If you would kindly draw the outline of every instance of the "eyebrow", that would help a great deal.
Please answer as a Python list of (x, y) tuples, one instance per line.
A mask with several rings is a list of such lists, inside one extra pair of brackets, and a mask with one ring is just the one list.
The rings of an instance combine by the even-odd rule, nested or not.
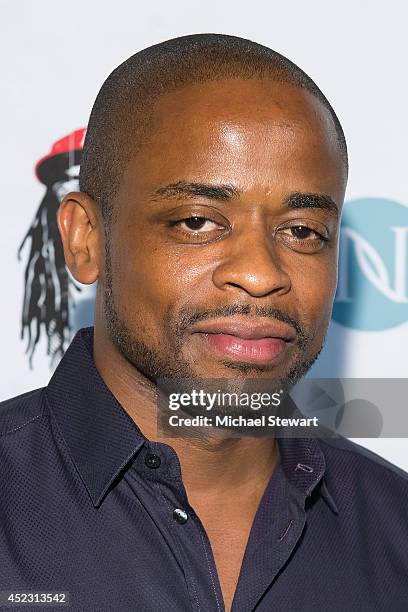
[(221, 201), (227, 201), (236, 198), (240, 195), (240, 191), (231, 185), (226, 184), (212, 185), (203, 183), (179, 181), (179, 182), (167, 185), (156, 190), (153, 195), (153, 200), (172, 198), (177, 198), (182, 196), (191, 198), (200, 197)]
[(284, 204), (290, 208), (295, 209), (306, 209), (310, 208), (315, 209), (321, 209), (326, 210), (337, 219), (339, 218), (339, 209), (334, 200), (329, 196), (325, 194), (310, 193), (304, 192), (294, 192), (287, 197), (284, 201)]
[[(239, 198), (241, 191), (237, 188), (228, 184), (220, 184), (216, 185), (197, 182), (178, 181), (159, 188), (152, 195), (151, 201), (159, 201), (163, 199), (176, 199), (182, 197), (193, 198), (202, 197), (223, 202), (227, 202)], [(293, 192), (283, 200), (283, 205), (291, 209), (321, 209), (326, 210), (333, 216), (339, 218), (339, 210), (336, 204), (332, 198), (325, 194), (302, 192)]]

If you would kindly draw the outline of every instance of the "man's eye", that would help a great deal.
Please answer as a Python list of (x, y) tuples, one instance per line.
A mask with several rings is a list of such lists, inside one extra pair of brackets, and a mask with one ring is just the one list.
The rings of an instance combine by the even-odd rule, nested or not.
[(307, 225), (299, 224), (280, 229), (279, 233), (283, 242), (293, 250), (304, 253), (310, 253), (322, 250), (330, 240), (328, 236), (323, 235), (327, 233), (323, 227), (321, 232)]
[(205, 244), (210, 243), (222, 236), (227, 235), (229, 226), (228, 221), (221, 218), (219, 222), (211, 219), (205, 216), (190, 214), (190, 216), (182, 218), (171, 220), (167, 222), (167, 226), (172, 230), (172, 234), (174, 239), (187, 244)]
[(179, 221), (178, 220), (177, 224), (180, 228), (189, 230), (195, 232), (207, 232), (215, 230), (220, 228), (219, 224), (216, 223), (204, 217), (197, 216), (193, 216)]
[(292, 234), (292, 236), (300, 240), (305, 240), (311, 238), (317, 238), (319, 239), (324, 238), (318, 232), (307, 226), (300, 225), (298, 226), (293, 226), (284, 229)]

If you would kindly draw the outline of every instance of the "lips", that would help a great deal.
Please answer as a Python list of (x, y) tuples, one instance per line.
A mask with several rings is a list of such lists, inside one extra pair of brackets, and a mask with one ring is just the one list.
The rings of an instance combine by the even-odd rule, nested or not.
[(240, 319), (225, 319), (205, 322), (195, 327), (193, 331), (204, 336), (208, 347), (218, 355), (246, 362), (259, 363), (271, 362), (284, 352), (288, 345), (296, 339), (295, 331), (290, 327), (278, 321), (247, 321)]

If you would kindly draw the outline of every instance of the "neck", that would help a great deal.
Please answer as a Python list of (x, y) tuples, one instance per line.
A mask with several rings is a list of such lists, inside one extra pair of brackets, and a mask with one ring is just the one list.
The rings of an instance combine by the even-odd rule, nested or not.
[(102, 326), (95, 326), (94, 347), (94, 358), (96, 366), (105, 383), (124, 409), (134, 421), (147, 439), (172, 445), (179, 458), (183, 477), (183, 482), (190, 500), (208, 496), (225, 498), (226, 491), (231, 490), (235, 491), (240, 490), (246, 495), (254, 494), (264, 489), (276, 466), (279, 454), (278, 446), (275, 439), (269, 437), (193, 438), (170, 438), (157, 433), (157, 390), (153, 384), (122, 356), (113, 344)]

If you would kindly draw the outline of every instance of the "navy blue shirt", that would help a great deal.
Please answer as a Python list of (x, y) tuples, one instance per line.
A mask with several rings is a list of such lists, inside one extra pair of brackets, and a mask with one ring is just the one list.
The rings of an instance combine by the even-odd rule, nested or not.
[[(79, 331), (46, 387), (1, 403), (0, 415), (0, 591), (12, 590), (69, 592), (69, 609), (77, 611), (218, 612), (225, 610), (213, 556), (206, 532), (186, 497), (176, 452), (168, 445), (147, 440), (105, 385), (94, 364), (92, 354), (92, 328)], [(260, 503), (248, 541), (232, 608), (233, 612), (333, 611), (404, 612), (408, 611), (408, 474), (347, 439), (278, 438), (280, 459)], [(24, 605), (14, 608), (24, 610), (32, 607)]]

